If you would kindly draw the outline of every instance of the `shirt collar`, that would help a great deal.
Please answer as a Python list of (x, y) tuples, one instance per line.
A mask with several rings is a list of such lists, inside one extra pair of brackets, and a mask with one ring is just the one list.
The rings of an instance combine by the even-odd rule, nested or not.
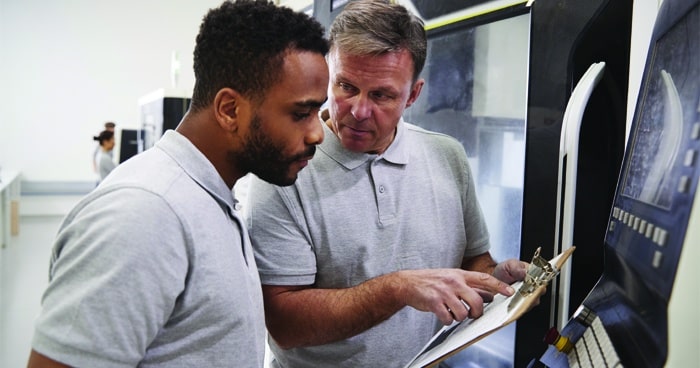
[(237, 201), (234, 199), (232, 189), (227, 186), (213, 165), (206, 156), (193, 145), (185, 136), (174, 130), (167, 130), (156, 144), (156, 146), (163, 151), (175, 161), (191, 179), (207, 192), (226, 210), (232, 215)]

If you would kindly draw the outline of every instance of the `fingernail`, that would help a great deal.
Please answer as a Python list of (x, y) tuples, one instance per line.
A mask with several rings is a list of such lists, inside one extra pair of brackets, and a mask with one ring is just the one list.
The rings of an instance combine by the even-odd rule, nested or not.
[(510, 286), (508, 286), (507, 289), (509, 293), (513, 294), (515, 292), (514, 288), (513, 288)]

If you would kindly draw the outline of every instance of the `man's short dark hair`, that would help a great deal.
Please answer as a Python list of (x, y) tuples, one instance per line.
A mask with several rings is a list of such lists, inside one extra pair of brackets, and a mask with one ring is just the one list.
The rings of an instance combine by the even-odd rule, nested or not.
[(279, 7), (265, 0), (239, 0), (234, 2), (226, 1), (220, 7), (210, 10), (203, 20), (196, 41), (194, 60), (195, 85), (191, 105), (194, 111), (209, 105), (218, 91), (223, 88), (232, 88), (250, 99), (262, 99), (270, 86), (277, 82), (281, 76), (284, 57), (289, 50), (311, 51), (324, 55), (328, 52), (328, 43), (324, 36), (324, 29), (317, 21), (307, 15), (285, 7)]

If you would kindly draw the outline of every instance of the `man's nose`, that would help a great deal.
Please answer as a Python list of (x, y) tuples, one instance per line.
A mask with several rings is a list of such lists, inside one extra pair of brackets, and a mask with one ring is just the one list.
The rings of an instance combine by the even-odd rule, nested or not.
[(353, 116), (357, 121), (361, 121), (366, 119), (370, 117), (371, 113), (371, 103), (370, 99), (366, 96), (362, 95), (357, 95), (355, 100), (352, 105), (351, 112)]
[(316, 145), (321, 144), (324, 138), (324, 131), (322, 125), (324, 122), (318, 117), (315, 124), (310, 124), (310, 128), (308, 132), (305, 137), (305, 143), (308, 145)]

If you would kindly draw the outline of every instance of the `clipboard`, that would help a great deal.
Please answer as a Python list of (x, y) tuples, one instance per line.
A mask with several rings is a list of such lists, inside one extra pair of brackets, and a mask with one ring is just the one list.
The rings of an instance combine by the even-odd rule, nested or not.
[(446, 326), (436, 333), (420, 352), (404, 367), (413, 368), (435, 367), (442, 361), (477, 342), (496, 331), (515, 321), (536, 305), (540, 296), (544, 294), (549, 283), (556, 276), (575, 249), (573, 246), (548, 261), (540, 256), (541, 248), (537, 248), (527, 271), (525, 279), (512, 285), (517, 291), (509, 297), (500, 294), (495, 296), (493, 301), (484, 306), (483, 315), (477, 319), (469, 319)]

